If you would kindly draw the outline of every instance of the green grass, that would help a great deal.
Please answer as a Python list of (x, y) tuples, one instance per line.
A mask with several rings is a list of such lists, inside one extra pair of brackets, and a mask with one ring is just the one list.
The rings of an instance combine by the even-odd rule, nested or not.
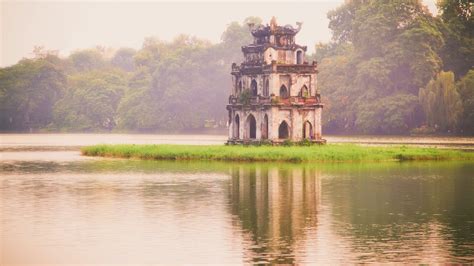
[(267, 161), (274, 162), (278, 161), (283, 162), (364, 162), (397, 161), (434, 160), (474, 160), (474, 153), (458, 150), (452, 150), (432, 148), (409, 147), (403, 146), (388, 146), (384, 147), (364, 146), (352, 144), (328, 144), (326, 145), (281, 147), (283, 146), (221, 146), (215, 145), (211, 146), (177, 145), (98, 145), (83, 147), (81, 153), (87, 156), (96, 156), (120, 158), (132, 158), (150, 160), (207, 160), (230, 161), (263, 162)]

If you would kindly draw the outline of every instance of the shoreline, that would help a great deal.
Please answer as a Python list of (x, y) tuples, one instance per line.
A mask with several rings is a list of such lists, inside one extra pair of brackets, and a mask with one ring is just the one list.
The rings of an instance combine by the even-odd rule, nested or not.
[(81, 148), (81, 154), (87, 156), (105, 157), (148, 160), (191, 160), (214, 161), (259, 162), (317, 162), (321, 163), (328, 162), (338, 163), (349, 162), (425, 161), (474, 160), (474, 152), (451, 149), (427, 148), (407, 146), (366, 146), (354, 144), (332, 144), (309, 146), (246, 146), (204, 145), (187, 145), (151, 144), (147, 145), (121, 144), (101, 144)]

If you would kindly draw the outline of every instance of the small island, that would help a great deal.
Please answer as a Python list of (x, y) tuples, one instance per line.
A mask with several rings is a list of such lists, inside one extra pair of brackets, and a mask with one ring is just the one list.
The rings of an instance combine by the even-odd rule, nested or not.
[(228, 161), (257, 162), (369, 162), (392, 161), (455, 160), (474, 160), (474, 152), (446, 149), (400, 146), (367, 146), (352, 144), (334, 144), (303, 146), (275, 146), (209, 145), (143, 145), (122, 144), (124, 145), (98, 145), (83, 147), (80, 152), (86, 156), (95, 156), (152, 160), (205, 160)]

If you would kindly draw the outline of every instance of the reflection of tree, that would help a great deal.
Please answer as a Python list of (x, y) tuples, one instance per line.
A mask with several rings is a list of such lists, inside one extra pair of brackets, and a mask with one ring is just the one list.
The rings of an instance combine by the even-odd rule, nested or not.
[(472, 223), (474, 216), (472, 205), (474, 199), (473, 190), (473, 180), (470, 176), (471, 171), (448, 164), (423, 164), (417, 163), (394, 167), (367, 169), (352, 169), (349, 176), (345, 177), (342, 171), (337, 172), (338, 178), (330, 179), (323, 184), (325, 192), (324, 200), (330, 203), (334, 226), (333, 231), (338, 232), (339, 237), (350, 240), (352, 254), (360, 254), (358, 261), (362, 262), (366, 259), (374, 259), (378, 261), (396, 261), (403, 258), (403, 262), (418, 261), (439, 261), (441, 259), (473, 256), (472, 250), (464, 248), (473, 244), (473, 228)]
[(316, 217), (320, 194), (319, 174), (316, 170), (302, 167), (285, 169), (276, 167), (256, 166), (241, 166), (232, 168), (232, 182), (230, 194), (232, 213), (238, 217), (244, 232), (244, 237), (247, 241), (246, 246), (246, 256), (253, 262), (292, 263), (296, 262), (294, 252), (305, 237), (305, 229), (316, 226)]

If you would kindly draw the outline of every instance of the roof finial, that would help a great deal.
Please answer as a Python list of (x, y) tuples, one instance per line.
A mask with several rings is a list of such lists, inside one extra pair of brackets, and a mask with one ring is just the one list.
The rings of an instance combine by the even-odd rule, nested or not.
[(277, 25), (277, 22), (275, 16), (273, 16), (270, 22), (270, 28), (272, 31), (276, 29)]
[(301, 30), (303, 22), (296, 22), (297, 26), (298, 26), (297, 31), (298, 32)]

